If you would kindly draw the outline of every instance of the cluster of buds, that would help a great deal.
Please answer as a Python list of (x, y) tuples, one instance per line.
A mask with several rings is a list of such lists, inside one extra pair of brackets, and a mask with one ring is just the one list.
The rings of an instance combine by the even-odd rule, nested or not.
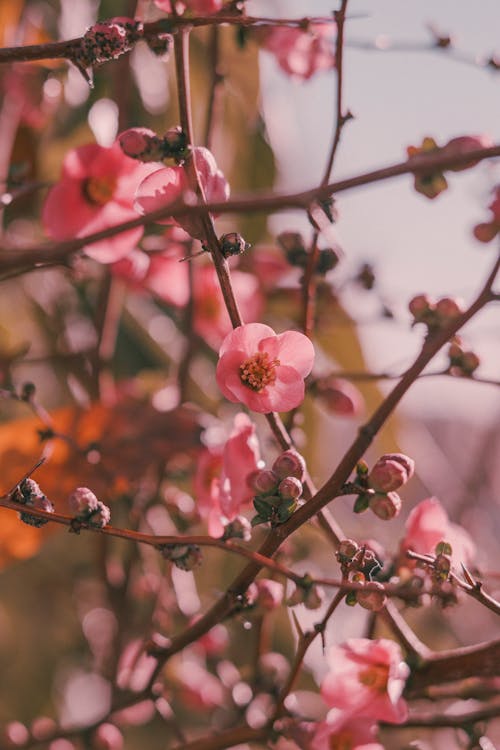
[(74, 523), (75, 531), (80, 524), (84, 524), (90, 527), (97, 528), (103, 528), (110, 522), (111, 516), (109, 507), (99, 500), (89, 488), (85, 487), (77, 487), (71, 494), (68, 499), (68, 503), (71, 510), (74, 515)]
[(247, 483), (256, 493), (253, 503), (257, 514), (252, 520), (252, 526), (269, 522), (274, 526), (281, 524), (288, 520), (295, 510), (303, 490), (302, 482), (305, 474), (305, 462), (302, 456), (293, 449), (284, 452), (277, 457), (271, 469), (257, 470), (248, 476)]
[(165, 159), (173, 159), (178, 163), (184, 162), (188, 153), (188, 144), (186, 135), (179, 125), (170, 129), (161, 137), (148, 128), (140, 127), (131, 128), (121, 133), (118, 138), (120, 146), (125, 155), (143, 162), (163, 161)]
[(470, 377), (480, 365), (480, 358), (472, 351), (465, 351), (462, 346), (462, 343), (459, 337), (455, 337), (451, 343), (448, 350), (449, 364), (449, 371), (451, 375)]
[(483, 222), (475, 226), (473, 231), (475, 238), (484, 243), (490, 242), (491, 240), (495, 238), (500, 231), (500, 184), (493, 189), (493, 199), (488, 207), (492, 215), (489, 222)]
[[(300, 233), (292, 232), (283, 232), (276, 238), (279, 244), (285, 253), (288, 263), (293, 266), (305, 269), (307, 265), (309, 253), (306, 248), (304, 239)], [(318, 258), (314, 269), (316, 274), (323, 276), (336, 267), (339, 261), (339, 254), (334, 248), (325, 248), (319, 250)]]
[(401, 507), (401, 498), (395, 491), (405, 484), (414, 474), (414, 461), (406, 455), (398, 453), (385, 454), (378, 460), (370, 472), (365, 462), (359, 462), (356, 468), (356, 479), (354, 485), (357, 489), (362, 488), (355, 502), (354, 512), (360, 513), (370, 508), (376, 516), (383, 520), (390, 520), (399, 514)]
[[(37, 482), (30, 478), (24, 478), (11, 494), (12, 501), (47, 513), (54, 513), (54, 507), (52, 503), (41, 490)], [(20, 520), (29, 525), (36, 527), (41, 527), (47, 523), (48, 519), (30, 514), (23, 511), (19, 513)]]
[(357, 415), (363, 411), (364, 405), (363, 397), (358, 389), (351, 383), (347, 380), (330, 375), (325, 377), (319, 378), (310, 385), (311, 393), (318, 396), (331, 414), (347, 417), (352, 417)]
[(448, 297), (444, 297), (436, 301), (424, 294), (413, 297), (409, 304), (409, 309), (414, 319), (414, 324), (419, 323), (423, 323), (427, 326), (429, 333), (433, 333), (463, 314), (463, 305), (462, 301), (456, 298)]
[[(484, 136), (461, 136), (452, 139), (441, 148), (432, 137), (424, 137), (421, 146), (409, 146), (406, 151), (410, 160), (415, 159), (418, 163), (418, 157), (424, 156), (434, 153), (439, 153), (452, 157), (490, 146), (491, 140)], [(448, 187), (442, 168), (429, 171), (418, 170), (416, 165), (414, 173), (414, 186), (416, 191), (431, 199), (435, 198)], [(461, 171), (475, 166), (478, 161), (471, 160), (455, 166), (445, 167), (452, 171)]]
[(158, 548), (164, 558), (172, 562), (178, 568), (185, 571), (190, 571), (199, 566), (202, 561), (202, 554), (201, 549), (197, 545), (189, 544), (185, 545), (179, 544), (167, 544), (163, 545), (159, 545)]
[(314, 610), (318, 608), (322, 605), (324, 598), (324, 592), (322, 588), (314, 584), (312, 578), (307, 574), (302, 577), (301, 582), (296, 584), (296, 588), (288, 598), (286, 604), (291, 607), (295, 606), (302, 603), (307, 609)]
[(378, 611), (384, 606), (387, 600), (384, 587), (381, 583), (372, 580), (373, 576), (379, 572), (382, 566), (374, 551), (365, 544), (360, 546), (357, 542), (351, 539), (343, 539), (340, 544), (336, 554), (337, 559), (340, 563), (343, 575), (353, 583), (362, 584), (361, 588), (350, 591), (346, 597), (346, 603), (350, 606), (357, 604), (370, 611)]

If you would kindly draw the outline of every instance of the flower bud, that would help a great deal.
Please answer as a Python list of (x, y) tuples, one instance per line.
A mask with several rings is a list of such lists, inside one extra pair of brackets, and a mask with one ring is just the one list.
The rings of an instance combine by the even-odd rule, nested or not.
[(482, 222), (475, 226), (473, 230), (473, 234), (476, 239), (481, 242), (487, 243), (494, 239), (500, 230), (500, 227), (494, 222)]
[(282, 583), (269, 579), (260, 579), (250, 586), (251, 591), (249, 595), (252, 601), (262, 609), (269, 612), (281, 605), (284, 593), (284, 588)]
[(149, 34), (146, 36), (145, 40), (150, 50), (158, 57), (167, 56), (173, 43), (173, 37), (167, 33), (159, 33), (153, 36)]
[(69, 497), (68, 502), (70, 509), (77, 519), (83, 521), (88, 519), (88, 517), (97, 511), (99, 507), (98, 505), (99, 501), (93, 492), (88, 487), (77, 487)]
[[(452, 156), (466, 153), (493, 145), (491, 139), (487, 136), (481, 135), (479, 136), (462, 136), (453, 138), (444, 146), (444, 150), (448, 155)], [(457, 166), (451, 166), (447, 168), (453, 171), (461, 171), (475, 166), (478, 162), (476, 159)]]
[(242, 254), (252, 246), (245, 241), (241, 235), (235, 232), (231, 232), (221, 236), (219, 239), (222, 255), (226, 258), (233, 256)]
[(331, 413), (346, 417), (355, 416), (363, 410), (364, 405), (363, 398), (357, 388), (346, 380), (339, 378), (329, 376), (318, 380), (315, 385), (315, 391)]
[(110, 508), (102, 502), (98, 500), (97, 503), (97, 507), (89, 516), (87, 522), (90, 526), (97, 528), (102, 528), (106, 526), (109, 522), (111, 518)]
[(461, 360), (461, 368), (464, 374), (470, 375), (479, 367), (480, 363), (480, 359), (473, 351), (468, 351), (463, 353)]
[(392, 491), (387, 493), (376, 493), (370, 498), (369, 505), (370, 509), (374, 512), (376, 516), (383, 520), (389, 520), (397, 516), (401, 509), (401, 499), (397, 493)]
[(153, 131), (147, 128), (139, 127), (128, 129), (119, 135), (118, 140), (121, 148), (125, 155), (143, 162), (157, 161), (161, 161), (163, 157), (162, 141)]
[(124, 745), (124, 741), (122, 733), (114, 724), (108, 723), (103, 723), (96, 730), (92, 739), (92, 746), (93, 750), (122, 750)]
[(248, 475), (246, 480), (248, 485), (259, 495), (274, 494), (279, 482), (279, 477), (271, 470), (257, 470)]
[(188, 142), (186, 135), (180, 126), (176, 126), (169, 129), (163, 137), (162, 144), (164, 158), (168, 158), (181, 159), (185, 158)]
[(295, 477), (301, 481), (304, 479), (305, 471), (305, 460), (299, 453), (292, 449), (289, 449), (278, 456), (275, 461), (272, 468), (273, 472), (281, 479), (291, 476), (291, 477)]
[(436, 302), (436, 313), (442, 322), (447, 322), (461, 315), (463, 312), (461, 301), (454, 298), (445, 297)]
[(407, 482), (414, 472), (414, 463), (412, 459), (402, 454), (385, 454), (375, 464), (368, 476), (368, 485), (377, 491), (383, 493), (392, 491), (397, 489)]
[(95, 24), (86, 31), (81, 40), (81, 56), (85, 64), (89, 66), (102, 63), (119, 57), (130, 50), (133, 45), (129, 35), (125, 27), (120, 24), (108, 21)]
[(222, 538), (223, 540), (236, 539), (241, 539), (248, 542), (251, 538), (251, 524), (244, 516), (236, 516), (233, 520), (227, 523), (224, 528), (224, 532)]
[(356, 541), (348, 538), (341, 541), (338, 549), (336, 554), (338, 561), (342, 564), (351, 561), (354, 556), (359, 550), (359, 546)]
[(439, 582), (443, 582), (447, 580), (451, 569), (451, 556), (444, 554), (438, 554), (435, 559), (433, 569), (433, 579)]
[(299, 499), (302, 494), (303, 488), (301, 481), (295, 477), (291, 476), (283, 478), (278, 487), (278, 493), (283, 500)]
[(324, 248), (319, 251), (319, 255), (315, 270), (317, 274), (324, 275), (335, 268), (339, 261), (339, 256), (337, 252), (332, 248)]
[(434, 309), (434, 304), (428, 296), (423, 294), (414, 297), (409, 303), (409, 310), (417, 322), (424, 321)]
[(356, 591), (356, 597), (358, 604), (364, 608), (371, 611), (378, 611), (384, 607), (387, 601), (387, 597), (385, 593), (384, 587), (381, 583), (375, 582), (370, 582), (368, 588)]
[[(25, 478), (12, 494), (12, 500), (17, 503), (50, 513), (54, 512), (54, 506), (41, 490), (38, 484), (32, 478)], [(27, 524), (38, 528), (44, 525), (48, 522), (45, 518), (34, 516), (28, 513), (22, 512), (19, 515), (20, 520)]]
[(302, 603), (307, 609), (314, 610), (320, 607), (324, 599), (324, 592), (322, 588), (314, 585), (312, 583), (305, 585), (297, 585), (295, 589), (286, 601), (287, 606), (292, 607)]
[(13, 721), (6, 724), (4, 728), (2, 740), (4, 740), (7, 747), (11, 747), (13, 748), (25, 745), (29, 739), (29, 731), (25, 725), (18, 721)]
[(397, 462), (402, 465), (405, 469), (407, 473), (407, 481), (413, 476), (415, 469), (415, 463), (413, 459), (404, 454), (400, 453), (389, 453), (383, 455), (381, 458)]

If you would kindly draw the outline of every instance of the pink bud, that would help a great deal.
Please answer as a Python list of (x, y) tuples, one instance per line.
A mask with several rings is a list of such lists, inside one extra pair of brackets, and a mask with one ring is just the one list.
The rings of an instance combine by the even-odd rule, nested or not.
[(386, 493), (397, 489), (403, 485), (407, 480), (407, 471), (403, 465), (395, 461), (382, 458), (377, 461), (372, 469), (368, 477), (369, 486), (379, 492)]
[[(451, 156), (458, 154), (465, 154), (472, 151), (493, 145), (491, 140), (488, 136), (483, 135), (479, 136), (462, 136), (451, 139), (444, 147), (444, 151)], [(449, 167), (450, 170), (455, 171), (461, 171), (473, 167), (479, 162), (476, 160), (457, 166)]]
[(130, 157), (145, 162), (161, 160), (163, 157), (160, 138), (151, 130), (147, 128), (139, 127), (137, 128), (131, 128), (125, 131), (118, 136), (118, 141), (123, 152)]
[(499, 233), (499, 228), (495, 222), (489, 222), (491, 223), (484, 222), (486, 223), (481, 223), (475, 226), (473, 230), (474, 237), (479, 241), (485, 243), (489, 242)]
[(405, 469), (407, 473), (407, 481), (413, 476), (415, 469), (415, 463), (413, 459), (404, 454), (400, 453), (388, 453), (390, 454), (385, 454), (380, 458), (393, 461), (400, 463)]
[(358, 389), (353, 385), (347, 381), (339, 378), (327, 377), (317, 381), (316, 386), (316, 391), (329, 411), (340, 416), (355, 416), (363, 410), (364, 405), (362, 396)]
[(387, 599), (383, 584), (376, 582), (370, 582), (368, 588), (356, 591), (356, 601), (364, 608), (371, 611), (378, 611), (385, 606)]
[(98, 510), (98, 499), (90, 489), (86, 487), (78, 487), (71, 494), (68, 499), (69, 506), (72, 512), (77, 518), (86, 517)]
[(370, 509), (374, 512), (376, 516), (383, 520), (389, 520), (397, 516), (401, 509), (401, 499), (396, 492), (389, 492), (387, 493), (376, 493), (371, 498), (369, 504)]
[(88, 520), (89, 525), (98, 528), (102, 528), (106, 526), (110, 521), (111, 517), (110, 509), (105, 504), (98, 500), (96, 510), (91, 512), (90, 516)]
[(410, 302), (409, 305), (409, 309), (411, 313), (417, 321), (421, 321), (431, 312), (434, 307), (434, 304), (428, 296), (424, 294), (415, 296)]
[(263, 609), (267, 611), (271, 611), (281, 605), (284, 593), (284, 588), (282, 583), (269, 579), (260, 579), (255, 582), (256, 586), (256, 603)]
[(272, 469), (279, 478), (291, 477), (295, 477), (302, 481), (305, 474), (305, 460), (299, 453), (292, 449), (291, 449), (284, 452), (277, 457), (273, 465)]
[(473, 351), (468, 351), (464, 352), (461, 361), (461, 369), (467, 374), (471, 374), (479, 367), (480, 363), (480, 359)]
[(257, 494), (273, 494), (276, 489), (279, 482), (279, 476), (271, 470), (257, 470), (248, 475), (246, 480), (249, 487), (257, 492)]
[(351, 539), (345, 539), (340, 542), (339, 547), (337, 551), (337, 556), (340, 562), (350, 561), (354, 556), (359, 549), (359, 546), (357, 542)]
[(461, 300), (449, 297), (444, 297), (437, 302), (436, 307), (436, 313), (442, 321), (447, 321), (459, 317), (463, 312)]
[(18, 747), (26, 744), (29, 739), (29, 733), (27, 727), (19, 721), (12, 721), (5, 725), (3, 732), (3, 739), (5, 740), (7, 747)]
[(278, 493), (282, 499), (286, 500), (297, 499), (302, 495), (303, 487), (301, 481), (295, 477), (290, 476), (284, 478), (280, 483), (278, 487)]

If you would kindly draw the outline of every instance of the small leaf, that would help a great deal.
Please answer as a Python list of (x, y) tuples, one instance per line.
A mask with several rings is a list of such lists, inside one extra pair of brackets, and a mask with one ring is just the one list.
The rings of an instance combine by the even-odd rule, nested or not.
[(452, 548), (451, 546), (448, 542), (442, 541), (436, 545), (435, 550), (435, 555), (439, 555), (441, 554), (451, 556), (452, 554)]
[(369, 501), (370, 497), (367, 495), (359, 495), (356, 500), (353, 507), (353, 513), (361, 513), (367, 510), (369, 506)]

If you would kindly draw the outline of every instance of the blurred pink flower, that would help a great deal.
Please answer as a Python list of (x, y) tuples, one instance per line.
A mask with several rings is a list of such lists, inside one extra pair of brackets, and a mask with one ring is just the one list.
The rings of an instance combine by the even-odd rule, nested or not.
[(219, 352), (220, 357), (216, 372), (217, 382), (224, 396), (230, 401), (243, 403), (252, 410), (262, 414), (274, 411), (287, 411), (298, 406), (304, 399), (304, 378), (310, 373), (314, 360), (314, 348), (309, 339), (299, 332), (289, 331), (276, 335), (273, 329), (266, 325), (258, 323), (251, 323), (237, 327), (225, 337)]
[(474, 236), (480, 241), (485, 243), (490, 241), (497, 235), (500, 230), (500, 186), (496, 186), (493, 192), (494, 197), (493, 200), (488, 207), (492, 215), (489, 222), (484, 222), (479, 224), (474, 227)]
[[(411, 511), (405, 525), (406, 533), (400, 545), (402, 554), (409, 549), (421, 554), (434, 555), (436, 546), (441, 541), (448, 542), (452, 548), (452, 560), (455, 565), (461, 562), (468, 565), (473, 562), (476, 552), (476, 547), (468, 533), (458, 525), (451, 523), (445, 510), (438, 499), (433, 496), (422, 501)], [(410, 560), (403, 562), (407, 566), (412, 565)]]
[(374, 741), (377, 727), (371, 718), (346, 718), (342, 715), (333, 721), (325, 721), (317, 723), (310, 745), (310, 750), (384, 750), (382, 745)]
[(340, 646), (335, 646), (330, 649), (327, 656), (330, 670), (322, 682), (321, 689), (322, 697), (330, 707), (345, 711), (347, 716), (366, 717), (391, 723), (402, 723), (408, 714), (406, 702), (401, 696), (409, 673), (409, 668), (402, 660), (401, 650), (398, 644), (388, 639), (373, 640), (362, 638), (350, 639)]
[[(187, 10), (194, 14), (205, 15), (209, 15), (217, 12), (223, 7), (223, 0), (183, 0), (174, 4), (177, 6), (181, 6), (184, 10)], [(172, 10), (172, 5), (171, 0), (154, 0), (157, 7), (169, 14)]]
[(196, 498), (201, 515), (208, 519), (209, 534), (216, 537), (222, 535), (224, 528), (223, 521), (232, 521), (240, 512), (242, 507), (250, 503), (255, 493), (246, 482), (247, 476), (258, 468), (260, 457), (260, 451), (254, 425), (245, 413), (237, 413), (234, 419), (232, 432), (223, 446), (204, 451), (200, 457), (194, 482)]
[(263, 48), (274, 54), (281, 69), (290, 76), (303, 80), (309, 79), (316, 71), (335, 68), (335, 40), (336, 28), (333, 24), (310, 24), (306, 30), (287, 27), (273, 27), (264, 35)]
[[(42, 218), (46, 231), (51, 237), (60, 240), (86, 235), (138, 217), (133, 205), (135, 191), (141, 182), (156, 166), (140, 164), (125, 155), (117, 143), (108, 148), (93, 144), (82, 146), (68, 152), (64, 158), (61, 179), (48, 193), (43, 207)], [(85, 247), (85, 254), (103, 263), (111, 263), (127, 255), (138, 243), (143, 233), (143, 227), (138, 227), (91, 244)]]
[(364, 400), (362, 395), (355, 385), (344, 379), (331, 376), (327, 376), (316, 381), (316, 391), (329, 412), (340, 416), (349, 417), (357, 416), (364, 410)]
[[(159, 209), (181, 200), (191, 192), (184, 166), (174, 166), (158, 169), (145, 178), (137, 190), (135, 205), (142, 214)], [(217, 166), (215, 159), (211, 152), (202, 146), (193, 149), (193, 157), (205, 197), (209, 201), (226, 201), (229, 197), (229, 186), (223, 174)], [(181, 217), (176, 221), (190, 236), (197, 238), (203, 238), (203, 229), (201, 219), (194, 217)], [(172, 223), (172, 219), (167, 217), (157, 223)]]
[[(194, 331), (214, 349), (219, 348), (223, 339), (232, 329), (214, 266), (205, 265), (196, 267), (194, 275)], [(252, 321), (259, 318), (263, 308), (264, 302), (257, 279), (252, 275), (235, 269), (231, 274), (231, 278), (234, 292), (244, 319)]]

